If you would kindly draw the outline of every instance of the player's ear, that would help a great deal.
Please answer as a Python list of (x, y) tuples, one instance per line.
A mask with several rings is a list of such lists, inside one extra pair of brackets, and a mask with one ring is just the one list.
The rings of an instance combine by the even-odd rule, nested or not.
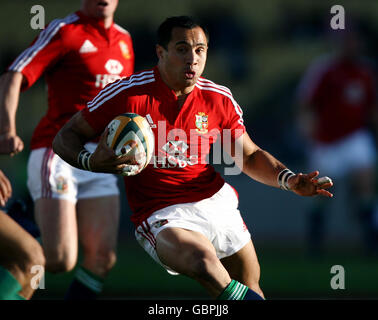
[(166, 52), (165, 48), (162, 46), (158, 44), (156, 46), (156, 53), (159, 59), (162, 59), (164, 55), (164, 52)]

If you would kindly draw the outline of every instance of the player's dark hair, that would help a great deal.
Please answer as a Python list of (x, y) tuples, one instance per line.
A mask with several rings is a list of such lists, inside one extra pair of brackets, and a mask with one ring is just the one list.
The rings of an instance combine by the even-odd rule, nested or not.
[(157, 43), (166, 49), (167, 49), (169, 41), (171, 40), (172, 32), (173, 28), (180, 27), (178, 28), (192, 29), (198, 27), (202, 28), (206, 37), (208, 43), (209, 41), (209, 34), (205, 27), (202, 26), (198, 23), (192, 18), (188, 16), (173, 16), (175, 17), (170, 17), (165, 20), (159, 27), (157, 33)]

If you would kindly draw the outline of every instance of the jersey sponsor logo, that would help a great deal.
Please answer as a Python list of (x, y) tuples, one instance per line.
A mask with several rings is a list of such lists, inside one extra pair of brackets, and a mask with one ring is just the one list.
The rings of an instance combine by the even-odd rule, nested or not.
[(86, 39), (79, 50), (79, 53), (83, 53), (82, 54), (86, 53), (90, 53), (98, 51), (97, 47), (95, 47), (91, 41), (87, 40)]
[(131, 58), (131, 54), (128, 46), (126, 42), (122, 40), (120, 41), (119, 42), (120, 49), (122, 54), (125, 59), (129, 59)]
[(186, 152), (189, 148), (187, 144), (183, 141), (178, 140), (176, 141), (168, 141), (161, 149), (166, 152), (167, 156), (164, 157), (156, 156), (153, 157), (153, 162), (154, 168), (175, 168), (177, 167), (184, 168), (189, 165), (192, 166), (198, 164), (199, 160), (197, 155), (192, 155), (186, 156)]
[(105, 68), (108, 72), (109, 73), (114, 75), (118, 75), (122, 72), (123, 68), (122, 64), (117, 60), (113, 59), (109, 59), (105, 64)]
[(104, 88), (106, 85), (122, 78), (119, 74), (121, 73), (124, 67), (123, 66), (118, 60), (113, 59), (109, 59), (105, 64), (105, 68), (108, 72), (110, 74), (97, 74), (96, 77), (96, 81), (95, 86), (98, 87)]
[(196, 131), (199, 133), (204, 134), (208, 132), (208, 115), (202, 112), (197, 112), (199, 113), (195, 115), (195, 119)]
[(161, 148), (169, 154), (172, 155), (183, 154), (187, 151), (188, 147), (188, 146), (185, 142), (181, 141), (169, 141)]

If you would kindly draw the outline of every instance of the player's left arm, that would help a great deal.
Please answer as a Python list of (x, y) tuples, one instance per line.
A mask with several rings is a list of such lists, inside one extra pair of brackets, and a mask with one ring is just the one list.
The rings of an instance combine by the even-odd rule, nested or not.
[[(231, 155), (232, 156), (239, 154), (243, 157), (242, 161), (236, 161), (236, 163), (240, 163), (242, 166), (241, 170), (253, 179), (262, 183), (275, 187), (280, 187), (278, 182), (280, 173), (287, 169), (285, 165), (283, 164), (268, 152), (260, 148), (252, 141), (247, 132), (244, 133), (244, 134), (231, 143), (231, 150), (239, 150), (242, 152), (236, 152)], [(333, 194), (326, 190), (332, 186), (332, 182), (321, 183), (317, 178), (319, 174), (318, 170), (307, 174), (300, 173), (289, 176), (286, 186), (295, 193), (302, 196), (309, 196), (320, 195), (332, 198)]]

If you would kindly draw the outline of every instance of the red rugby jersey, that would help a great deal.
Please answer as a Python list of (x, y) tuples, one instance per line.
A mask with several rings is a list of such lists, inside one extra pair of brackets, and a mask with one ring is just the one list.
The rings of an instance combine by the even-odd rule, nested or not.
[(210, 150), (210, 146), (219, 136), (230, 141), (242, 135), (245, 131), (241, 109), (234, 99), (229, 89), (202, 78), (198, 80), (193, 90), (187, 97), (183, 106), (179, 109), (175, 93), (162, 81), (157, 67), (153, 69), (138, 73), (109, 85), (92, 100), (82, 112), (85, 119), (98, 134), (102, 133), (109, 122), (119, 114), (127, 112), (132, 112), (144, 116), (148, 120), (155, 135), (155, 151), (150, 164), (138, 175), (125, 178), (126, 191), (130, 207), (133, 212), (131, 219), (137, 226), (152, 213), (157, 210), (175, 204), (199, 201), (212, 196), (223, 186), (224, 180), (206, 161), (206, 156)]
[(103, 88), (109, 83), (132, 74), (134, 67), (134, 55), (131, 36), (126, 30), (113, 23), (109, 29), (105, 29), (103, 21), (91, 18), (78, 11), (62, 19), (53, 20), (38, 36), (29, 47), (22, 53), (17, 58), (10, 66), (8, 70), (21, 72), (26, 80), (26, 84), (21, 89), (26, 91), (44, 73), (48, 88), (48, 107), (47, 112), (38, 125), (33, 134), (31, 142), (31, 148), (50, 147), (55, 136), (62, 126), (79, 110), (83, 109), (87, 103)]
[(367, 118), (372, 107), (374, 107), (376, 100), (375, 85), (375, 81), (368, 65), (362, 61), (354, 60), (345, 60), (334, 57), (325, 57), (317, 61), (310, 67), (299, 88), (300, 99), (312, 107), (316, 118), (314, 139), (324, 143), (329, 143), (337, 140), (365, 126)]

